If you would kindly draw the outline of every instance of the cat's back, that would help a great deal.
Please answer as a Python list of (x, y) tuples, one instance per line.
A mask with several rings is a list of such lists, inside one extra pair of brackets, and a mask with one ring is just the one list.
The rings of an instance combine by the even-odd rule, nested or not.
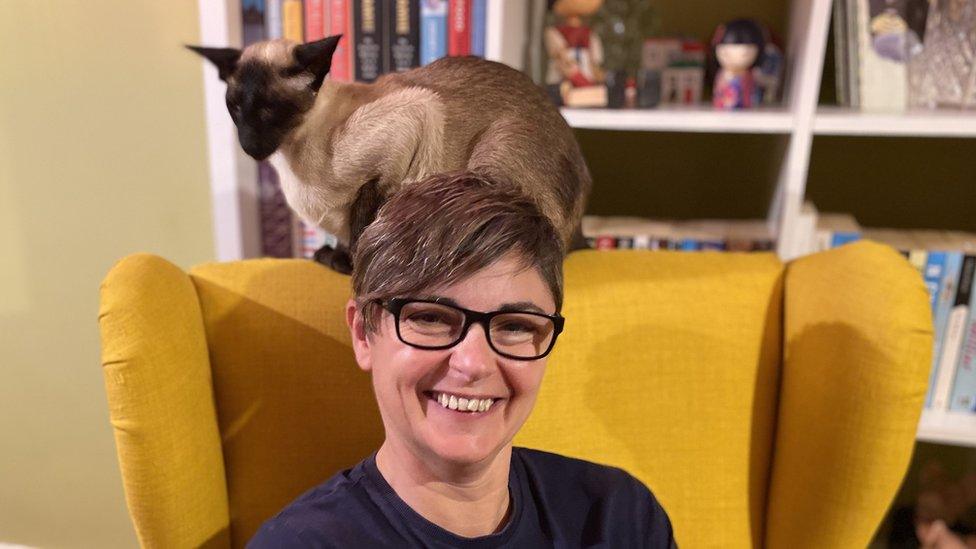
[(558, 116), (558, 110), (553, 107), (542, 90), (525, 74), (504, 64), (471, 56), (461, 57), (444, 57), (425, 66), (404, 72), (387, 75), (382, 85), (397, 87), (415, 86), (430, 89), (438, 94), (445, 101), (492, 110), (516, 108), (523, 110), (529, 109), (550, 116)]

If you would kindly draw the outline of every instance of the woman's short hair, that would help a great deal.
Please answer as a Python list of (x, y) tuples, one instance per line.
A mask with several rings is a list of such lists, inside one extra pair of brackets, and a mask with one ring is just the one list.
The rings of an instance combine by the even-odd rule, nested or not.
[(484, 176), (468, 172), (435, 175), (408, 185), (379, 208), (376, 218), (361, 234), (353, 251), (352, 283), (355, 297), (364, 313), (367, 329), (373, 330), (377, 308), (372, 306), (377, 300), (416, 295), (432, 288), (452, 284), (470, 276), (512, 252), (522, 259), (525, 268), (536, 268), (551, 292), (558, 312), (562, 304), (562, 265), (564, 249), (561, 239), (551, 222), (543, 216), (536, 205), (513, 185), (489, 180)]

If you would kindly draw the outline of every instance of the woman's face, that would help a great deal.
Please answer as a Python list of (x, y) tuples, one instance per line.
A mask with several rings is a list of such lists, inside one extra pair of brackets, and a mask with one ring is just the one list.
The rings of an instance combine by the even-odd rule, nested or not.
[[(483, 327), (474, 323), (459, 344), (444, 350), (422, 350), (404, 344), (396, 336), (394, 315), (384, 310), (378, 318), (377, 331), (367, 336), (363, 330), (361, 315), (355, 312), (355, 303), (351, 301), (346, 315), (350, 321), (357, 360), (363, 369), (371, 372), (374, 389), (386, 432), (386, 443), (408, 451), (421, 460), (434, 460), (460, 465), (474, 464), (492, 459), (512, 441), (532, 410), (544, 372), (546, 359), (519, 361), (500, 356), (490, 348)], [(555, 304), (548, 287), (536, 270), (523, 268), (515, 256), (507, 256), (468, 278), (446, 287), (433, 288), (423, 296), (404, 296), (442, 299), (470, 310), (486, 312), (517, 304), (519, 309), (554, 314)], [(437, 401), (442, 393), (460, 399), (492, 399), (491, 408), (483, 412), (464, 412), (446, 408)]]

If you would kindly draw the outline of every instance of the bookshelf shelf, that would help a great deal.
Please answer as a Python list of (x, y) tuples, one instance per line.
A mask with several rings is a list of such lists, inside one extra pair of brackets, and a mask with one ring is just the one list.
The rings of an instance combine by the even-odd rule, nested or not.
[(930, 410), (924, 410), (920, 419), (917, 436), (917, 440), (926, 442), (961, 446), (976, 447), (976, 414), (944, 412), (937, 412)]
[(976, 112), (968, 111), (913, 111), (905, 113), (873, 113), (835, 107), (819, 107), (814, 119), (813, 130), (816, 135), (887, 136), (942, 137), (976, 137)]
[(793, 125), (793, 114), (785, 109), (764, 109), (733, 112), (719, 111), (707, 106), (695, 107), (663, 107), (645, 110), (597, 109), (580, 109), (564, 108), (560, 111), (571, 126), (577, 128), (634, 131), (684, 132), (735, 133), (791, 133)]

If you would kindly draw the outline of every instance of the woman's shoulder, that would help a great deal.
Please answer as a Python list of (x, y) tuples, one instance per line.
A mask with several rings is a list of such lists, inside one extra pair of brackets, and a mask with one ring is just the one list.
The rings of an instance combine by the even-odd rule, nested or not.
[(513, 451), (513, 456), (520, 461), (529, 473), (543, 480), (551, 479), (565, 485), (570, 484), (566, 480), (576, 480), (584, 487), (598, 488), (602, 491), (618, 490), (622, 488), (628, 488), (649, 490), (642, 482), (626, 471), (621, 468), (539, 450), (516, 447)]

